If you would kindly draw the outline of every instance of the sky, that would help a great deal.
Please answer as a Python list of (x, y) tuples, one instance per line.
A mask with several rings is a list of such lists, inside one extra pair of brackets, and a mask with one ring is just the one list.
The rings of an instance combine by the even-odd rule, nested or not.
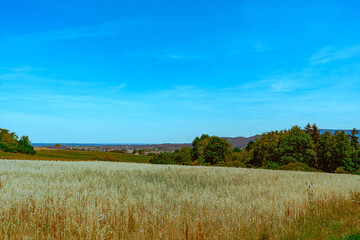
[(9, 129), (19, 135), (28, 135), (33, 142), (102, 143), (174, 143), (191, 142), (195, 137), (204, 133), (225, 137), (250, 136), (273, 130), (287, 129), (294, 125), (305, 126), (308, 122), (317, 124), (319, 128), (336, 129), (360, 128), (360, 2), (353, 0), (299, 1), (185, 0), (179, 1), (163, 0), (2, 0), (0, 10), (0, 128)]

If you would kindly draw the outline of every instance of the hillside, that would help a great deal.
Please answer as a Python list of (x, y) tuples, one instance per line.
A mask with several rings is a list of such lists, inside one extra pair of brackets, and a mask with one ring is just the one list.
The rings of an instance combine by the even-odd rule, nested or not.
[(260, 135), (255, 135), (257, 136), (252, 136), (247, 138), (245, 137), (222, 137), (223, 139), (227, 139), (231, 144), (234, 149), (236, 147), (241, 148), (246, 147), (249, 142), (253, 140), (256, 140), (254, 139)]

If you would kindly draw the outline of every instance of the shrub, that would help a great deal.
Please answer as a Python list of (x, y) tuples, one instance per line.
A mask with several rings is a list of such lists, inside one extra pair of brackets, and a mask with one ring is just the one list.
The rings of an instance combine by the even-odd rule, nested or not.
[(279, 168), (280, 166), (278, 163), (274, 162), (269, 162), (265, 167), (265, 169), (273, 169), (274, 170)]
[(344, 167), (338, 167), (335, 171), (335, 173), (342, 174), (348, 174), (350, 173), (342, 168)]
[(317, 172), (318, 170), (314, 168), (310, 167), (307, 165), (303, 163), (297, 162), (298, 163), (293, 162), (279, 167), (278, 169), (280, 170), (284, 170), (299, 171), (300, 171)]

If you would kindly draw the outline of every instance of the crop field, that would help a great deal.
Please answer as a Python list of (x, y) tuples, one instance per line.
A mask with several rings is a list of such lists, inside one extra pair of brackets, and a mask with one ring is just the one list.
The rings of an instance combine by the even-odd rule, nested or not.
[(255, 169), (179, 166), (110, 162), (0, 160), (0, 239), (354, 239), (360, 231), (360, 196), (360, 176), (336, 174), (278, 171)]
[(12, 153), (0, 151), (0, 159), (11, 159), (34, 160), (46, 160), (69, 161), (102, 161), (125, 162), (148, 163), (151, 158), (150, 156), (129, 154), (110, 152), (91, 151), (69, 150), (60, 150), (41, 148), (36, 148), (36, 155), (29, 155), (16, 153)]

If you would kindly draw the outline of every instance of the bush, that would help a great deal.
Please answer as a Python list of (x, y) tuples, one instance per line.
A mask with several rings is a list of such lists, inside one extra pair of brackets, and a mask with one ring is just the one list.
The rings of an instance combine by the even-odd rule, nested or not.
[(161, 153), (157, 155), (150, 159), (150, 163), (155, 164), (176, 164), (175, 160), (174, 162), (174, 157), (172, 153)]
[(298, 163), (293, 162), (279, 167), (278, 169), (280, 170), (284, 170), (299, 171), (317, 172), (320, 171), (314, 168), (310, 167), (307, 165), (303, 163), (297, 162)]
[(335, 173), (342, 174), (348, 174), (350, 173), (342, 168), (344, 167), (338, 167), (335, 171)]
[(280, 166), (278, 163), (274, 162), (269, 162), (265, 167), (265, 169), (271, 169), (275, 170), (279, 168)]

